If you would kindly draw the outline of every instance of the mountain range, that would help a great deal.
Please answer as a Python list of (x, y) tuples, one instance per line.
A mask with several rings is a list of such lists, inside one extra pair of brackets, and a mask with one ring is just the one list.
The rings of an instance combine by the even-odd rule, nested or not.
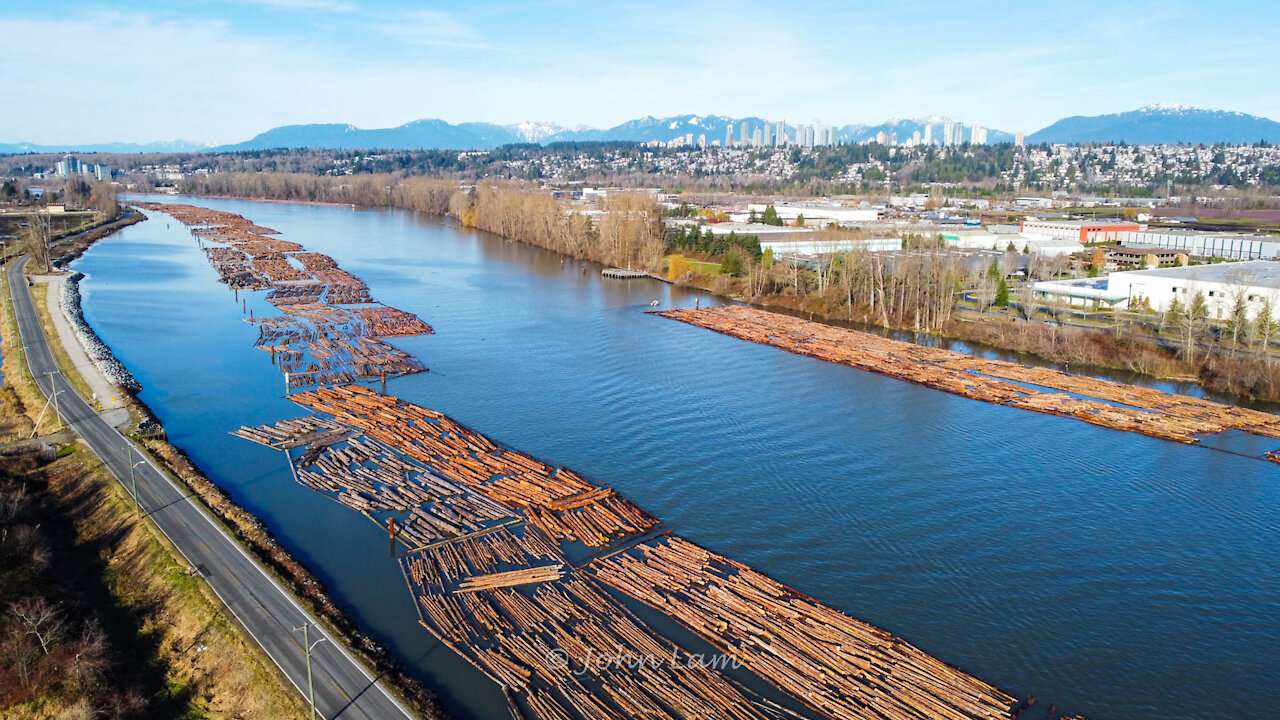
[(1079, 116), (1064, 118), (1027, 137), (1028, 143), (1075, 144), (1092, 142), (1121, 141), (1131, 144), (1249, 144), (1261, 141), (1280, 142), (1280, 123), (1263, 117), (1237, 112), (1162, 104), (1147, 106), (1133, 111), (1089, 117)]
[[(682, 115), (662, 118), (647, 116), (605, 129), (583, 127), (567, 128), (548, 123), (524, 123), (504, 126), (487, 123), (463, 123), (452, 125), (441, 120), (419, 120), (393, 128), (368, 130), (340, 124), (287, 126), (270, 130), (242, 143), (219, 147), (216, 151), (228, 151), (312, 147), (343, 149), (375, 148), (397, 150), (426, 149), (491, 149), (505, 145), (522, 143), (591, 142), (615, 141), (630, 142), (668, 142), (680, 138), (724, 142), (732, 126), (734, 141), (741, 140), (741, 130), (745, 124), (750, 134), (772, 122), (758, 117), (735, 118), (716, 115)], [(936, 137), (941, 138), (944, 118), (892, 120), (876, 125), (845, 125), (834, 129), (839, 142), (854, 143), (875, 138), (879, 132), (897, 135), (899, 141), (908, 140), (916, 130), (923, 134), (925, 125), (933, 124)], [(988, 142), (1010, 142), (1014, 136), (1001, 131), (988, 131)], [(788, 132), (794, 140), (796, 124), (787, 123)]]
[(205, 152), (211, 150), (211, 146), (207, 144), (179, 139), (146, 143), (124, 143), (118, 142), (69, 145), (45, 145), (26, 142), (0, 143), (0, 154), (49, 153), (111, 153), (122, 154), (145, 153), (174, 153)]
[[(475, 122), (453, 124), (437, 119), (422, 119), (391, 128), (363, 129), (347, 124), (315, 124), (282, 126), (268, 130), (244, 142), (216, 147), (182, 140), (142, 144), (114, 143), (67, 146), (37, 145), (29, 143), (0, 144), (0, 154), (78, 152), (137, 153), (170, 152), (228, 152), (285, 148), (363, 149), (414, 150), (419, 149), (486, 150), (512, 144), (609, 141), (646, 142), (705, 137), (707, 145), (718, 139), (723, 143), (731, 125), (734, 139), (739, 141), (744, 123), (752, 132), (770, 122), (757, 117), (737, 118), (714, 115), (684, 115), (661, 118), (647, 116), (604, 129), (529, 122), (509, 125)], [(1089, 117), (1077, 116), (1062, 119), (1026, 138), (1028, 143), (1073, 144), (1097, 142), (1123, 142), (1131, 144), (1229, 143), (1280, 142), (1280, 122), (1242, 113), (1167, 105), (1152, 105), (1134, 111)], [(941, 142), (946, 117), (891, 119), (876, 125), (850, 124), (834, 128), (836, 141), (852, 144), (874, 139), (881, 131), (903, 142), (931, 127), (934, 143)], [(1013, 142), (1013, 133), (988, 128), (987, 143)], [(797, 123), (786, 123), (793, 138)], [(965, 124), (962, 139), (969, 140), (969, 128)]]

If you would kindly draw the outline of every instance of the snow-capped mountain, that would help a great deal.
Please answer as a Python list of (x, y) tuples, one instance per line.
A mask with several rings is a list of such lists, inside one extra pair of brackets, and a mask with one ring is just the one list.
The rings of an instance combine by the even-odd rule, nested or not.
[(704, 135), (708, 144), (716, 140), (724, 141), (730, 124), (734, 125), (734, 139), (740, 139), (741, 126), (744, 122), (751, 128), (763, 128), (766, 121), (759, 118), (732, 118), (715, 115), (681, 115), (671, 117), (657, 118), (650, 116), (629, 121), (607, 129), (579, 129), (565, 132), (553, 137), (551, 141), (622, 141), (645, 142), (656, 141), (669, 142), (677, 138), (687, 138), (691, 135), (694, 142)]
[[(891, 119), (877, 125), (852, 124), (841, 127), (837, 132), (837, 139), (842, 142), (857, 143), (875, 139), (881, 131), (896, 138), (900, 144), (913, 138), (915, 133), (919, 132), (923, 140), (927, 127), (932, 127), (931, 138), (933, 143), (941, 145), (946, 124), (951, 122), (958, 135), (958, 142), (967, 142), (971, 140), (972, 123), (957, 122), (941, 116), (932, 116), (924, 118)], [(1012, 133), (987, 127), (987, 143), (992, 144), (1013, 142), (1015, 135)]]
[(539, 143), (546, 139), (568, 131), (569, 129), (554, 123), (525, 121), (507, 127), (526, 142)]
[(71, 145), (60, 145), (38, 144), (26, 142), (8, 143), (0, 143), (0, 154), (49, 153), (115, 153), (124, 154), (147, 153), (179, 153), (202, 152), (210, 150), (213, 146), (208, 144), (178, 139), (173, 140), (138, 143), (110, 142), (102, 143), (86, 143)]
[[(374, 149), (406, 150), (429, 149), (491, 149), (510, 144), (607, 141), (638, 142), (686, 140), (724, 143), (731, 125), (733, 141), (741, 141), (744, 124), (749, 137), (777, 119), (690, 114), (658, 118), (647, 115), (609, 128), (566, 127), (550, 122), (524, 122), (508, 125), (479, 122), (453, 124), (437, 119), (421, 119), (394, 128), (364, 129), (348, 124), (316, 124), (283, 126), (271, 129), (245, 142), (214, 148), (181, 140), (143, 145), (110, 143), (62, 147), (22, 143), (0, 146), (0, 153), (81, 151), (134, 152), (230, 151), (281, 148)], [(1027, 137), (1028, 143), (1076, 143), (1122, 141), (1132, 144), (1217, 143), (1246, 144), (1261, 141), (1280, 142), (1280, 123), (1244, 113), (1204, 109), (1160, 103), (1129, 112), (1098, 116), (1066, 118)], [(953, 121), (941, 115), (919, 118), (895, 118), (875, 125), (851, 124), (836, 127), (836, 137), (839, 142), (854, 143), (872, 140), (882, 131), (903, 143), (930, 127), (933, 143), (941, 143), (945, 124)], [(987, 128), (987, 143), (1012, 142), (1013, 133)], [(970, 141), (972, 124), (954, 122), (960, 143)], [(802, 118), (786, 122), (791, 138)]]
[[(732, 141), (741, 141), (744, 124), (750, 139), (756, 131), (779, 121), (753, 117), (738, 118), (716, 115), (687, 114), (660, 118), (647, 116), (604, 129), (581, 126), (570, 128), (547, 122), (524, 122), (512, 125), (484, 123), (462, 123), (455, 125), (436, 119), (417, 120), (394, 128), (365, 130), (350, 125), (334, 124), (284, 126), (267, 131), (246, 142), (217, 148), (221, 151), (303, 147), (349, 149), (492, 149), (506, 144), (609, 141), (638, 142), (685, 140), (696, 143), (703, 137), (708, 145), (716, 141), (724, 142), (732, 129)], [(844, 142), (859, 142), (875, 138), (878, 132), (896, 134), (902, 143), (927, 124), (934, 125), (934, 139), (941, 142), (943, 118), (892, 120), (878, 125), (847, 125), (837, 128), (836, 138)], [(1006, 142), (1013, 139), (1011, 134), (990, 130), (987, 142)], [(790, 136), (794, 139), (797, 122), (786, 123)]]
[(1028, 143), (1050, 143), (1125, 142), (1131, 144), (1212, 144), (1216, 143), (1249, 144), (1265, 140), (1269, 142), (1280, 141), (1280, 123), (1261, 117), (1238, 112), (1198, 108), (1174, 104), (1153, 104), (1133, 111), (1088, 117), (1076, 116), (1063, 119), (1027, 137)]

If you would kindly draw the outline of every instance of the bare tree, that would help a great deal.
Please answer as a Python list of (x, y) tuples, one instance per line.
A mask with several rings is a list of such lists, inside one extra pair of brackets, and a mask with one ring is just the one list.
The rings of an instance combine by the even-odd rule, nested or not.
[[(1170, 305), (1168, 312), (1170, 324), (1178, 335), (1182, 356), (1189, 363), (1194, 364), (1196, 357), (1196, 346), (1207, 329), (1209, 316), (1209, 309), (1203, 293), (1197, 290), (1188, 302), (1183, 303), (1175, 299)], [(1195, 288), (1188, 288), (1189, 292)]]
[(1273, 338), (1280, 333), (1280, 324), (1276, 320), (1274, 311), (1275, 305), (1275, 299), (1272, 294), (1268, 292), (1262, 299), (1253, 323), (1253, 333), (1267, 363), (1270, 364), (1271, 360), (1270, 346)]
[(1026, 319), (1031, 320), (1039, 310), (1040, 300), (1034, 289), (1034, 283), (1029, 280), (1018, 290), (1017, 297), (1023, 315)]
[(32, 256), (37, 266), (45, 272), (49, 272), (51, 268), (50, 249), (50, 240), (51, 232), (49, 216), (47, 212), (42, 211), (30, 216), (28, 227), (23, 240), (26, 252)]
[(1248, 290), (1252, 282), (1251, 274), (1236, 271), (1232, 271), (1226, 274), (1226, 302), (1228, 309), (1226, 332), (1222, 335), (1222, 340), (1230, 339), (1230, 354), (1234, 356), (1242, 341), (1242, 337), (1247, 337), (1249, 333), (1248, 302)]
[(108, 666), (108, 645), (106, 635), (96, 619), (90, 619), (81, 631), (81, 635), (74, 648), (75, 652), (72, 663), (72, 674), (76, 686), (82, 690), (90, 687), (96, 683)]
[(20, 600), (10, 605), (10, 611), (19, 622), (25, 633), (36, 638), (45, 654), (49, 653), (49, 647), (59, 639), (65, 627), (66, 622), (60, 607), (41, 596), (32, 596)]
[(1001, 273), (1007, 278), (1012, 277), (1019, 268), (1021, 264), (1021, 254), (1015, 250), (1006, 250), (1000, 257), (999, 261)]
[(980, 276), (977, 281), (974, 292), (974, 296), (981, 312), (986, 312), (990, 307), (995, 299), (997, 291), (996, 283), (989, 274), (984, 272)]

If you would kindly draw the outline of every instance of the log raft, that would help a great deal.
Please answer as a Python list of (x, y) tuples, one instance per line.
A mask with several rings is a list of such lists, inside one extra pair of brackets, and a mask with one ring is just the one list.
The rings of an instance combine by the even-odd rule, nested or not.
[(980, 358), (760, 310), (735, 305), (707, 308), (659, 311), (654, 314), (752, 342), (912, 382), (973, 399), (1085, 421), (1092, 424), (1187, 444), (1198, 443), (1201, 437), (1234, 429), (1266, 437), (1280, 438), (1280, 416), (1153, 389), (1005, 361)]
[(203, 249), (223, 283), (237, 290), (269, 290), (266, 300), (285, 315), (273, 318), (254, 318), (250, 309), (248, 321), (260, 324), (261, 333), (257, 346), (270, 354), (282, 373), (287, 373), (289, 389), (350, 383), (358, 378), (378, 378), (422, 372), (426, 369), (416, 358), (378, 339), (384, 337), (432, 334), (432, 328), (412, 313), (376, 304), (363, 281), (341, 269), (333, 259), (323, 254), (303, 251), (302, 245), (275, 237), (276, 231), (257, 225), (237, 214), (188, 205), (136, 202), (140, 208), (167, 213), (191, 229), (200, 242), (219, 243)]
[[(989, 720), (1013, 717), (1014, 698), (887, 633), (822, 604), (747, 567), (663, 531), (657, 519), (602, 483), (504, 446), (439, 413), (359, 386), (316, 388), (291, 396), (297, 403), (363, 433), (359, 446), (375, 443), (473, 496), (507, 509), (516, 522), (433, 543), (399, 559), (426, 627), (511, 692), (526, 715), (533, 718), (644, 717), (755, 719), (776, 716), (776, 709), (751, 695), (716, 667), (690, 666), (689, 650), (640, 621), (618, 598), (624, 595), (661, 611), (822, 718)], [(651, 666), (597, 666), (592, 659), (622, 655), (666, 658)], [(432, 526), (442, 518), (427, 506), (412, 514)], [(571, 547), (587, 557), (576, 569), (564, 555)], [(565, 658), (566, 666), (546, 662), (552, 656)]]

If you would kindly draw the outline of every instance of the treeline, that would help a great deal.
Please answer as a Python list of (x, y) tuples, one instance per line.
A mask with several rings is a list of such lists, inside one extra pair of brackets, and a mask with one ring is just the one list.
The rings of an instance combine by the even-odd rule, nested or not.
[(601, 209), (606, 212), (594, 217), (564, 208), (548, 191), (512, 182), (484, 181), (465, 188), (456, 183), (428, 178), (399, 178), (389, 175), (331, 177), (277, 173), (234, 173), (196, 176), (184, 183), (182, 190), (187, 193), (296, 201), (348, 204), (369, 207), (393, 207), (453, 217), (462, 224), (579, 258), (614, 265), (660, 269), (666, 246), (661, 213), (649, 192), (610, 192)]
[(982, 273), (973, 271), (962, 257), (943, 252), (917, 252), (903, 255), (855, 251), (832, 256), (816, 261), (810, 269), (798, 263), (772, 263), (768, 257), (745, 274), (745, 293), (748, 298), (763, 302), (777, 302), (790, 297), (800, 301), (799, 307), (815, 309), (825, 314), (871, 322), (890, 328), (906, 328), (926, 332), (939, 332), (951, 319), (958, 293), (964, 285), (973, 283)]
[(612, 192), (604, 202), (604, 214), (591, 218), (579, 212), (569, 212), (547, 192), (510, 184), (486, 182), (452, 196), (448, 214), (460, 220), (463, 224), (578, 258), (592, 260), (603, 264), (654, 269), (660, 268), (666, 247), (661, 213), (651, 195), (643, 192)]
[[(897, 187), (941, 183), (1002, 195), (1013, 194), (1012, 177), (1020, 177), (1021, 188), (1057, 189), (1130, 196), (1149, 196), (1172, 182), (1182, 188), (1270, 188), (1280, 185), (1280, 166), (1264, 162), (1255, 170), (1257, 178), (1248, 177), (1227, 157), (1228, 147), (1218, 150), (1223, 159), (1203, 168), (1197, 160), (1167, 155), (1164, 170), (1154, 170), (1135, 186), (1094, 179), (1118, 166), (1118, 149), (1111, 147), (1072, 148), (1065, 153), (1045, 144), (1017, 150), (1012, 144), (909, 147), (866, 144), (809, 147), (702, 150), (694, 147), (660, 148), (627, 141), (507, 145), (490, 151), (353, 149), (278, 149), (229, 152), (127, 154), (77, 153), (77, 157), (106, 164), (126, 174), (133, 184), (167, 184), (153, 173), (159, 169), (196, 173), (280, 172), (340, 176), (391, 174), (400, 177), (421, 176), (472, 182), (482, 179), (534, 180), (553, 178), (560, 182), (583, 182), (637, 187), (658, 185), (696, 190), (745, 190), (790, 194), (862, 194), (883, 191), (887, 180)], [(25, 176), (54, 167), (60, 154), (0, 155), (0, 176)], [(1054, 159), (1049, 168), (1037, 168), (1026, 153), (1046, 152)], [(781, 157), (794, 171), (784, 178), (766, 167)], [(858, 179), (847, 176), (853, 166), (861, 167)], [(1064, 177), (1055, 172), (1065, 163), (1068, 171)]]
[(194, 176), (183, 182), (180, 188), (183, 193), (291, 201), (355, 205), (365, 207), (395, 207), (443, 215), (448, 211), (451, 196), (459, 189), (456, 183), (427, 178), (397, 178), (391, 175), (365, 175), (345, 177), (335, 177), (293, 173), (262, 172), (258, 173), (217, 173)]
[(717, 234), (712, 231), (711, 227), (694, 224), (680, 227), (670, 238), (669, 245), (670, 249), (696, 252), (710, 257), (721, 256), (736, 249), (741, 250), (755, 260), (760, 260), (763, 255), (758, 236), (749, 234), (740, 235), (735, 232)]
[[(1050, 328), (1037, 323), (959, 322), (953, 314), (961, 293), (971, 289), (986, 304), (1006, 302), (1008, 267), (993, 275), (990, 266), (973, 267), (961, 256), (935, 249), (927, 238), (903, 241), (914, 249), (905, 253), (848, 252), (809, 262), (774, 262), (771, 253), (756, 254), (736, 243), (727, 248), (705, 245), (702, 229), (668, 240), (663, 230), (661, 214), (649, 194), (640, 192), (611, 193), (599, 217), (567, 210), (549, 192), (519, 183), (486, 181), (465, 189), (453, 183), (429, 179), (376, 176), (339, 178), (258, 173), (196, 177), (182, 187), (191, 193), (396, 207), (452, 216), (466, 225), (583, 259), (662, 272), (668, 248), (687, 249), (723, 258), (721, 274), (708, 276), (689, 270), (672, 279), (762, 303), (775, 304), (891, 328), (938, 333), (1034, 354), (1050, 360), (1088, 364), (1168, 377), (1198, 378), (1215, 390), (1280, 401), (1280, 372), (1265, 353), (1235, 353), (1194, 319), (1193, 351), (1180, 358), (1177, 347), (1166, 347), (1160, 338), (1137, 329), (1120, 332)], [(1032, 256), (1032, 278), (1050, 278), (1066, 271), (1061, 258), (1043, 260)], [(1045, 307), (1020, 290), (1017, 301), (1032, 316)], [(849, 239), (850, 234), (824, 230), (806, 236), (813, 241)]]
[(104, 182), (81, 176), (75, 176), (57, 181), (41, 181), (40, 186), (45, 191), (38, 196), (32, 193), (29, 180), (9, 179), (0, 183), (0, 204), (24, 207), (42, 208), (50, 204), (66, 204), (71, 209), (97, 211), (107, 218), (118, 216), (117, 187), (109, 182)]

